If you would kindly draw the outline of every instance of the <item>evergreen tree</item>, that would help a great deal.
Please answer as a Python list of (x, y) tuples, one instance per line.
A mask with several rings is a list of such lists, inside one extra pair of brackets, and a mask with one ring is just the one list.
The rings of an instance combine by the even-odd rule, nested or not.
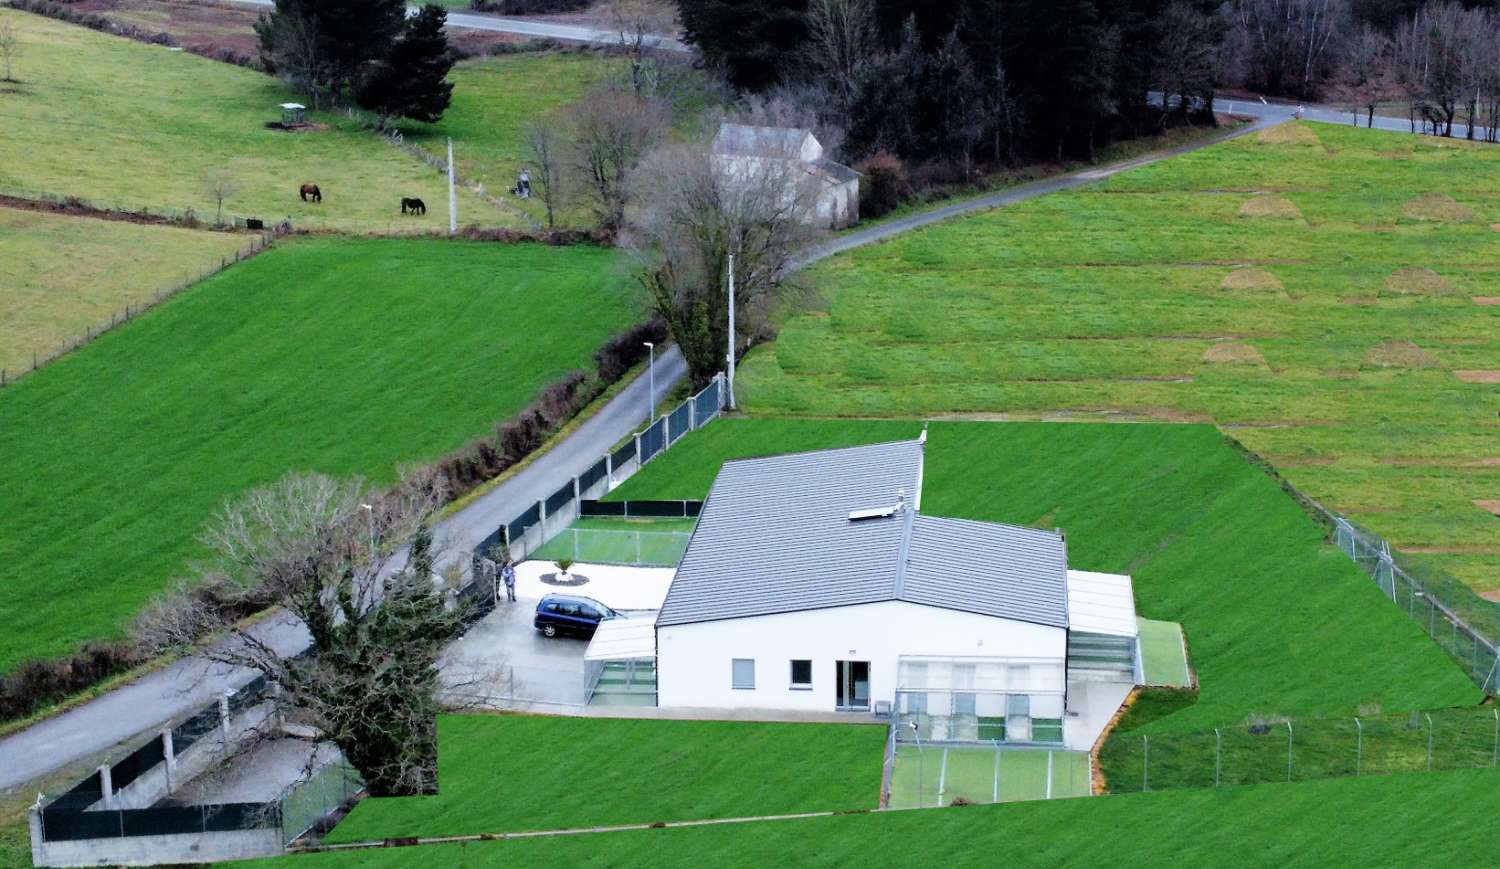
[(275, 0), (275, 11), (261, 16), (255, 26), (262, 61), (268, 70), (281, 76), (310, 95), (316, 105), (324, 97), (336, 102), (358, 81), (366, 64), (384, 58), (405, 28), (405, 0)]
[(722, 70), (735, 87), (755, 91), (762, 90), (782, 80), (784, 72), (794, 67), (792, 60), (807, 39), (805, 19), (806, 0), (679, 0), (679, 11), (686, 40), (696, 46), (710, 65)]
[(447, 13), (443, 7), (428, 3), (407, 21), (405, 31), (385, 58), (373, 64), (363, 79), (357, 97), (359, 105), (381, 115), (382, 123), (388, 118), (403, 117), (425, 122), (438, 121), (450, 103), (453, 84), (445, 79), (456, 60), (444, 33)]

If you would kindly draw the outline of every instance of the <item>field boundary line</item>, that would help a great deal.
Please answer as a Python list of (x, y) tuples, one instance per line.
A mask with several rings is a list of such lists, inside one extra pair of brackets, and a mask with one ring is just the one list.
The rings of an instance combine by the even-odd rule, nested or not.
[(368, 849), (543, 838), (657, 829), (669, 829), (750, 823), (754, 822), (795, 820), (870, 813), (880, 809), (858, 809), (841, 811), (830, 810), (798, 813), (706, 819), (565, 828), (547, 830), (470, 834), (453, 836), (401, 838), (321, 845), (313, 847), (289, 848), (286, 853), (314, 853)]

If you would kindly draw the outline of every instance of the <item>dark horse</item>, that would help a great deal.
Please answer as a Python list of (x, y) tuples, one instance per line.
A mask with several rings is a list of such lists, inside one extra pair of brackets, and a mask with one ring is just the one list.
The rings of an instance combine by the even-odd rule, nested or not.
[(425, 203), (419, 198), (407, 198), (403, 197), (401, 200), (401, 210), (403, 215), (408, 213), (425, 215), (426, 211)]
[(303, 202), (308, 201), (310, 196), (313, 202), (321, 202), (322, 198), (321, 191), (318, 185), (313, 183), (305, 183), (301, 185), (299, 193)]

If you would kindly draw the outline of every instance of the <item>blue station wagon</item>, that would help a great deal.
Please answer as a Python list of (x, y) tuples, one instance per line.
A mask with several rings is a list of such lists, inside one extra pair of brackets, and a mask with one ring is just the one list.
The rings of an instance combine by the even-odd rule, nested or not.
[(598, 601), (583, 596), (547, 595), (538, 604), (533, 625), (546, 637), (554, 637), (564, 633), (590, 639), (602, 620), (620, 617), (618, 613)]

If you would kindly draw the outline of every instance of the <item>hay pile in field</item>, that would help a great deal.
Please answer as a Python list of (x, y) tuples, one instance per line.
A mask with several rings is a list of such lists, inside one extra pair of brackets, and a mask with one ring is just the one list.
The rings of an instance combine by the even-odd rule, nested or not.
[(1455, 370), (1454, 374), (1462, 382), (1490, 384), (1500, 383), (1500, 371), (1494, 370)]
[(1375, 345), (1365, 354), (1364, 361), (1366, 365), (1384, 368), (1422, 369), (1440, 366), (1439, 359), (1425, 351), (1409, 340), (1388, 339)]
[(1405, 217), (1417, 220), (1439, 222), (1464, 222), (1473, 220), (1477, 217), (1473, 210), (1461, 204), (1446, 194), (1430, 193), (1417, 196), (1403, 204), (1402, 213)]
[(1257, 143), (1268, 144), (1315, 145), (1322, 143), (1316, 134), (1305, 125), (1293, 123), (1282, 123), (1259, 132), (1256, 137)]
[(1453, 292), (1454, 288), (1447, 280), (1430, 268), (1422, 267), (1407, 267), (1398, 270), (1386, 278), (1382, 285), (1383, 291), (1390, 294), (1438, 296)]
[(1206, 349), (1202, 356), (1202, 362), (1213, 364), (1264, 365), (1266, 361), (1261, 352), (1252, 345), (1244, 342), (1231, 340), (1216, 343)]
[(1290, 200), (1283, 196), (1271, 194), (1259, 194), (1246, 201), (1239, 210), (1240, 216), (1285, 219), (1299, 219), (1303, 216), (1297, 206)]
[(1284, 291), (1284, 285), (1276, 276), (1263, 268), (1253, 267), (1239, 267), (1228, 273), (1220, 284), (1220, 289), (1239, 291)]

